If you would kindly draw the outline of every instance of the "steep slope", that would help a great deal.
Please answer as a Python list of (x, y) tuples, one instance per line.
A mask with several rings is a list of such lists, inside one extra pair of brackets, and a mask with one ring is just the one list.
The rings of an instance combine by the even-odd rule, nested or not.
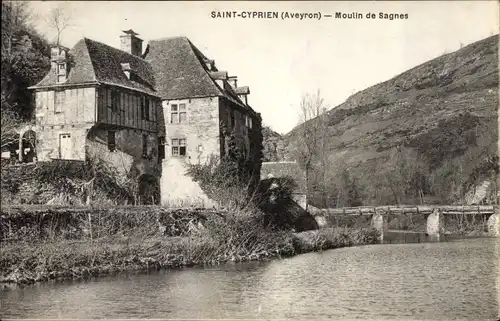
[(267, 126), (262, 128), (263, 140), (263, 152), (264, 156), (263, 160), (264, 162), (275, 161), (285, 158), (285, 153), (283, 137), (278, 133), (272, 130), (270, 127)]
[[(327, 164), (317, 165), (314, 172), (327, 171), (326, 167), (344, 164), (351, 176), (355, 177), (363, 194), (363, 204), (413, 202), (410, 191), (398, 199), (390, 190), (385, 195), (380, 191), (403, 187), (387, 186), (394, 175), (395, 162), (404, 167), (412, 159), (419, 162), (420, 175), (424, 175), (424, 181), (418, 189), (419, 202), (423, 202), (423, 196), (434, 196), (437, 202), (459, 203), (465, 202), (466, 192), (485, 181), (493, 181), (495, 173), (498, 169), (497, 147), (498, 131), (497, 115), (498, 103), (498, 35), (478, 41), (452, 53), (444, 55), (413, 68), (387, 81), (368, 88), (349, 97), (344, 103), (329, 111), (326, 118), (327, 128), (325, 132)], [(292, 151), (300, 128), (296, 128), (283, 137), (287, 151)], [(324, 182), (321, 193), (327, 194), (334, 189), (335, 182)], [(318, 179), (312, 180), (312, 193), (318, 193)], [(376, 173), (377, 179), (368, 179)], [(318, 118), (310, 121), (317, 125)], [(497, 191), (490, 191), (489, 196), (491, 203), (491, 194)]]

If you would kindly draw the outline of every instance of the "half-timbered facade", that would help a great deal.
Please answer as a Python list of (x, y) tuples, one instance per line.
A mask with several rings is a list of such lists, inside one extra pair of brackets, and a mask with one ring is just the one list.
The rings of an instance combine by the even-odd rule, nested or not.
[(204, 163), (213, 156), (220, 157), (228, 152), (228, 136), (233, 137), (244, 151), (248, 161), (255, 163), (255, 175), (258, 179), (260, 172), (260, 147), (253, 138), (260, 129), (260, 116), (248, 104), (249, 87), (237, 87), (237, 78), (217, 69), (213, 60), (208, 59), (185, 37), (179, 37), (151, 40), (143, 53), (141, 40), (133, 30), (127, 30), (121, 37), (121, 50), (86, 38), (82, 39), (70, 50), (61, 46), (54, 47), (51, 54), (52, 68), (43, 80), (31, 88), (36, 91), (37, 145), (38, 160), (43, 161), (58, 159), (85, 160), (89, 158), (98, 158), (111, 164), (124, 173), (134, 172), (138, 175), (147, 173), (157, 164), (161, 164), (161, 191), (163, 203), (195, 204), (198, 197), (208, 202), (205, 195), (185, 173), (185, 164), (190, 163)]
[(161, 100), (154, 88), (154, 77), (150, 65), (138, 53), (143, 51), (139, 48), (140, 40), (133, 31), (128, 31), (122, 38), (123, 49), (127, 49), (127, 44), (134, 43), (135, 52), (120, 50), (86, 38), (81, 40), (70, 50), (61, 46), (52, 48), (51, 56), (52, 64), (51, 70), (42, 81), (31, 88), (36, 91), (37, 147), (38, 161), (47, 161), (52, 159), (83, 160), (96, 157), (110, 163), (119, 171), (125, 173), (136, 171), (137, 175), (147, 173), (158, 161), (162, 154), (158, 149), (158, 137), (164, 136), (158, 130), (158, 113), (157, 109), (161, 108)]

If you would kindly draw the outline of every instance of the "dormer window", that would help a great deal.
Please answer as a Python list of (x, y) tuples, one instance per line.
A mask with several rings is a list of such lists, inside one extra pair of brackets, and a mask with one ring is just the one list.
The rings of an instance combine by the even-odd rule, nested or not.
[(61, 75), (65, 75), (66, 71), (66, 64), (64, 63), (59, 63), (58, 66), (58, 74)]
[(131, 75), (132, 70), (130, 66), (130, 63), (121, 63), (122, 70), (127, 78), (127, 79), (131, 79), (132, 73)]
[(51, 60), (52, 70), (56, 75), (58, 83), (62, 83), (67, 80), (68, 72), (68, 64), (67, 66), (68, 57), (67, 52), (69, 49), (62, 46), (56, 46), (51, 48)]
[(66, 81), (66, 63), (64, 62), (62, 63), (58, 63), (57, 66), (57, 82), (61, 83), (62, 82)]

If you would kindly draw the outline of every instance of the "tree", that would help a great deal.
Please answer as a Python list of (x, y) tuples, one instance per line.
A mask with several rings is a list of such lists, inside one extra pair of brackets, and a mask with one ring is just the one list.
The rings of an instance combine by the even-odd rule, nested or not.
[(72, 26), (70, 22), (72, 18), (70, 13), (62, 6), (56, 6), (50, 10), (49, 15), (45, 19), (49, 27), (54, 30), (56, 34), (56, 38), (55, 43), (56, 45), (60, 45), (63, 32), (68, 28)]
[(50, 67), (48, 42), (35, 31), (30, 25), (33, 17), (28, 7), (26, 2), (14, 1), (2, 1), (2, 37), (1, 74), (2, 114), (6, 111), (11, 111), (22, 120), (28, 120), (33, 117), (34, 103), (31, 92), (27, 88), (41, 80), (46, 74)]
[(389, 155), (387, 162), (383, 163), (377, 171), (377, 179), (382, 185), (377, 187), (388, 191), (387, 196), (390, 195), (390, 199), (379, 199), (384, 205), (391, 204), (401, 204), (408, 201), (414, 202), (416, 198), (420, 204), (423, 200), (423, 196), (429, 190), (427, 178), (429, 171), (426, 164), (416, 152), (412, 150), (396, 147)]
[[(12, 144), (17, 142), (17, 134), (15, 130), (18, 124), (18, 122), (13, 112), (9, 110), (6, 110), (1, 112), (1, 125), (0, 129), (1, 139), (1, 148), (7, 147)], [(4, 100), (2, 96), (2, 104), (3, 106)]]
[(32, 19), (32, 15), (28, 8), (28, 2), (22, 1), (2, 1), (2, 55), (10, 55), (12, 48), (12, 44), (17, 32), (22, 29), (28, 27)]
[(326, 107), (318, 89), (317, 93), (312, 95), (308, 94), (304, 95), (301, 100), (299, 114), (301, 124), (299, 124), (297, 142), (295, 152), (300, 162), (304, 167), (306, 179), (306, 185), (309, 190), (310, 187), (310, 180), (311, 172), (315, 160), (319, 160), (325, 168), (326, 156), (325, 149), (326, 141), (325, 132), (327, 128), (325, 118)]

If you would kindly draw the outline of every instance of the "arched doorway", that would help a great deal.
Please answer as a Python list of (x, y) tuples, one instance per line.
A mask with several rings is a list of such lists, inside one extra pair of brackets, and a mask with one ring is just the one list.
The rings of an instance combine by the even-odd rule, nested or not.
[(25, 131), (22, 136), (22, 147), (20, 151), (21, 154), (22, 152), (22, 160), (24, 163), (28, 163), (33, 162), (36, 158), (36, 135), (35, 131), (34, 131), (30, 129), (30, 130)]
[(144, 174), (138, 177), (138, 193), (139, 197), (138, 202), (143, 205), (156, 205), (160, 203), (160, 191), (159, 180), (154, 176), (150, 174)]

